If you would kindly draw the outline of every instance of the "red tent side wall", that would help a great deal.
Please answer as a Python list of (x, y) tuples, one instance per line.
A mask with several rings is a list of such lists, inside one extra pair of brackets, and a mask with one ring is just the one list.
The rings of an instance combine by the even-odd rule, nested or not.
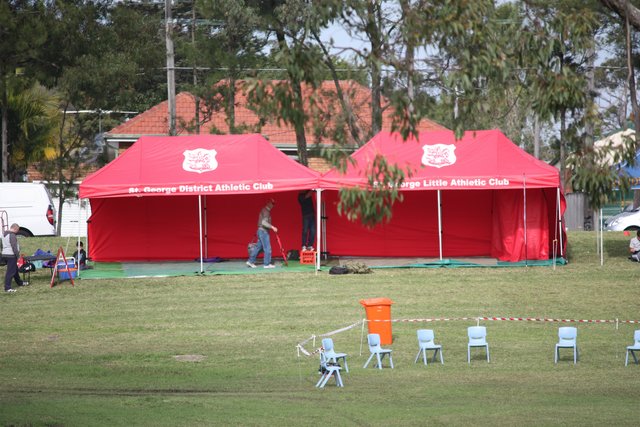
[[(551, 246), (554, 235), (553, 226), (556, 215), (555, 189), (529, 189), (527, 193), (527, 248), (524, 247), (524, 198), (522, 190), (441, 191), (443, 252), (443, 258), (481, 256), (497, 258), (503, 261), (520, 261), (526, 259), (549, 259)], [(439, 257), (437, 191), (416, 191), (404, 193), (404, 201), (395, 205), (392, 220), (388, 223), (379, 225), (372, 229), (368, 229), (337, 214), (338, 191), (324, 191), (328, 214), (327, 227), (327, 249), (331, 255), (434, 257)]]
[[(91, 200), (92, 214), (89, 224), (89, 256), (96, 261), (188, 260), (198, 259), (200, 255), (198, 225), (198, 196), (159, 196), (153, 197), (100, 198)], [(300, 248), (301, 224), (300, 209), (297, 202), (297, 191), (282, 193), (255, 195), (208, 196), (203, 203), (203, 216), (207, 221), (207, 239), (208, 251), (206, 257), (247, 258), (247, 245), (256, 233), (259, 211), (270, 197), (274, 197), (276, 204), (272, 212), (273, 223), (279, 230), (279, 234), (285, 250)], [(281, 254), (273, 233), (271, 233), (273, 255), (278, 258)]]

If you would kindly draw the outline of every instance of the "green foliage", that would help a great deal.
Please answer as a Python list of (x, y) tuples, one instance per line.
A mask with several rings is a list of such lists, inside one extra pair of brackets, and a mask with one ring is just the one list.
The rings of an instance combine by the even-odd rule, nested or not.
[(392, 210), (394, 202), (403, 200), (403, 194), (399, 191), (407, 173), (410, 177), (411, 171), (406, 171), (394, 164), (389, 162), (382, 155), (377, 155), (367, 167), (366, 174), (369, 185), (365, 188), (356, 187), (350, 188), (341, 188), (340, 193), (340, 201), (338, 205), (338, 213), (347, 217), (351, 221), (357, 220), (367, 227), (372, 227), (385, 220), (389, 221), (392, 216)]

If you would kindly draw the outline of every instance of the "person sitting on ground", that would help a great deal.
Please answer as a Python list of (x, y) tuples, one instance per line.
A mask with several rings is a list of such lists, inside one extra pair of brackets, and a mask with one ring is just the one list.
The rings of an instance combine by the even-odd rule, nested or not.
[(80, 270), (84, 270), (92, 268), (86, 264), (87, 256), (86, 252), (83, 247), (83, 243), (81, 240), (78, 245), (77, 250), (73, 253), (73, 257), (76, 261)]
[(629, 257), (629, 259), (636, 262), (640, 262), (640, 228), (636, 233), (636, 237), (632, 238), (629, 245), (629, 250), (631, 254)]

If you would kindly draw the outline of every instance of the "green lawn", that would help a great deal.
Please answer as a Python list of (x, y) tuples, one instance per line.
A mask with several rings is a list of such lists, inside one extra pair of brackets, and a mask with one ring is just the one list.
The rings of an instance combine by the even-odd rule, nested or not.
[[(500, 425), (506, 426), (575, 425), (637, 425), (640, 366), (624, 366), (625, 349), (639, 325), (577, 324), (581, 361), (574, 367), (567, 350), (557, 366), (552, 361), (559, 323), (486, 321), (492, 361), (488, 365), (478, 350), (469, 366), (466, 361), (466, 328), (476, 322), (393, 323), (395, 370), (362, 369), (369, 350), (360, 355), (361, 331), (359, 327), (333, 336), (336, 349), (349, 354), (350, 374), (343, 373), (344, 389), (335, 388), (333, 381), (323, 390), (316, 389), (318, 357), (297, 357), (296, 344), (315, 334), (321, 334), (356, 322), (365, 315), (360, 298), (391, 297), (393, 318), (406, 319), (437, 317), (516, 316), (559, 318), (640, 320), (640, 265), (626, 260), (628, 238), (621, 233), (606, 233), (605, 264), (601, 267), (594, 232), (570, 233), (570, 263), (559, 267), (433, 269), (383, 269), (368, 275), (333, 276), (309, 273), (77, 281), (74, 288), (67, 282), (50, 290), (46, 272), (37, 271), (30, 286), (12, 294), (0, 294), (0, 425), (102, 426), (135, 425), (172, 426), (190, 425)], [(437, 342), (443, 345), (445, 364), (413, 364), (417, 350), (416, 329), (420, 328), (434, 328)], [(37, 248), (54, 249), (67, 239), (33, 239), (20, 241), (27, 254)], [(175, 360), (178, 355), (204, 355), (200, 362)]]

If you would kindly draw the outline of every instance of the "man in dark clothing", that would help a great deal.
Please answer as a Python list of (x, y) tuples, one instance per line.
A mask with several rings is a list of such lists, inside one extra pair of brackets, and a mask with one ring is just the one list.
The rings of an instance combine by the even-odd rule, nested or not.
[(2, 257), (6, 263), (6, 269), (4, 289), (8, 293), (17, 292), (11, 287), (11, 283), (14, 278), (19, 287), (24, 285), (20, 277), (17, 265), (17, 261), (20, 255), (19, 245), (15, 234), (19, 231), (19, 225), (14, 223), (10, 226), (9, 230), (3, 232), (1, 241), (2, 243)]
[(302, 250), (313, 250), (313, 244), (316, 232), (316, 225), (313, 201), (312, 199), (313, 191), (311, 190), (299, 192), (298, 201), (301, 207), (302, 219)]

